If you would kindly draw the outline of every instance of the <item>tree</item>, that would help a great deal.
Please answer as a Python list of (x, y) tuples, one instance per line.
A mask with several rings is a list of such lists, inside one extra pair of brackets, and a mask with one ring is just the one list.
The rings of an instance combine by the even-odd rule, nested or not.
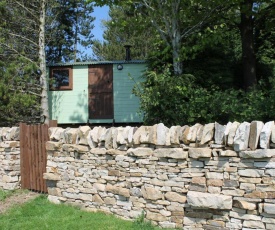
[(184, 45), (184, 39), (196, 32), (205, 24), (210, 17), (219, 7), (211, 5), (212, 1), (207, 1), (173, 0), (167, 0), (163, 1), (155, 0), (124, 1), (122, 2), (111, 0), (97, 0), (96, 3), (100, 5), (105, 4), (113, 5), (114, 4), (122, 4), (122, 6), (129, 4), (134, 6), (136, 10), (142, 14), (158, 32), (162, 39), (166, 44), (166, 45), (171, 47), (173, 66), (175, 75), (181, 75), (183, 72), (183, 64), (181, 54), (181, 50)]
[[(1, 29), (0, 44), (0, 50), (2, 51), (1, 64), (1, 72), (5, 78), (1, 78), (3, 104), (1, 104), (3, 110), (5, 104), (9, 109), (9, 103), (14, 105), (12, 114), (18, 114), (13, 119), (7, 118), (10, 122), (16, 123), (20, 121), (29, 121), (30, 114), (34, 115), (40, 112), (39, 120), (48, 124), (49, 118), (47, 92), (46, 69), (45, 63), (44, 46), (45, 6), (46, 0), (39, 1), (37, 0), (27, 1), (19, 0), (14, 1), (9, 1), (1, 1), (1, 10), (5, 17), (1, 17), (0, 22)], [(26, 105), (35, 110), (31, 112), (28, 108), (25, 108)], [(32, 116), (35, 123), (37, 116)], [(40, 107), (36, 107), (37, 103), (39, 103)]]
[(109, 11), (109, 15), (110, 19), (102, 22), (105, 29), (103, 34), (104, 42), (94, 41), (92, 49), (95, 55), (95, 59), (100, 60), (121, 60), (125, 59), (125, 50), (123, 46), (130, 44), (131, 46), (131, 57), (136, 60), (138, 59), (145, 60), (152, 49), (153, 45), (156, 40), (156, 34), (150, 25), (149, 21), (144, 19), (143, 15), (138, 12), (135, 12), (134, 6), (111, 6)]
[[(233, 29), (238, 28), (240, 35), (241, 48), (242, 80), (242, 85), (245, 90), (256, 85), (257, 81), (257, 74), (257, 62), (259, 59), (258, 50), (257, 46), (262, 46), (258, 42), (260, 41), (258, 37), (263, 35), (261, 33), (267, 34), (275, 26), (266, 27), (263, 30), (263, 25), (272, 24), (272, 22), (274, 26), (274, 15), (275, 3), (263, 0), (236, 0), (236, 1), (224, 3), (224, 7), (223, 16), (219, 18), (224, 20), (227, 25), (229, 29)], [(262, 28), (261, 32), (256, 28)]]
[(85, 59), (84, 53), (80, 48), (84, 49), (91, 48), (93, 41), (93, 37), (92, 30), (94, 27), (93, 22), (95, 18), (92, 16), (93, 10), (93, 5), (90, 3), (88, 3), (84, 0), (75, 0), (71, 1), (59, 0), (51, 0), (53, 4), (48, 4), (47, 12), (46, 35), (46, 50), (47, 62), (62, 62), (79, 61)]
[(40, 69), (39, 71), (41, 74), (40, 78), (41, 92), (41, 106), (42, 114), (41, 114), (44, 119), (44, 124), (49, 124), (49, 119), (48, 90), (48, 85), (46, 73), (46, 66), (45, 45), (45, 35), (46, 5), (46, 0), (40, 0), (40, 4), (39, 11), (40, 9), (39, 20), (39, 65)]

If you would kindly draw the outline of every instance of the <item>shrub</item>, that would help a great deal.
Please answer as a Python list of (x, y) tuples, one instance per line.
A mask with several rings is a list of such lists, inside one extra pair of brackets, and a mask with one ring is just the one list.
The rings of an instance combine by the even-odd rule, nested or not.
[(236, 120), (240, 122), (245, 121), (260, 120), (265, 121), (274, 119), (275, 112), (274, 108), (275, 104), (275, 80), (270, 79), (268, 83), (269, 87), (261, 83), (256, 87), (247, 91), (232, 89), (222, 90), (216, 86), (211, 86), (205, 88), (195, 84), (195, 76), (188, 74), (177, 76), (172, 76), (169, 65), (161, 74), (154, 71), (147, 71), (144, 75), (144, 81), (134, 88), (134, 93), (140, 98), (141, 104), (140, 108), (144, 116), (144, 123), (148, 125), (156, 124), (161, 122), (168, 126), (177, 125), (193, 124), (197, 122), (204, 124), (216, 121), (224, 124), (225, 123)]

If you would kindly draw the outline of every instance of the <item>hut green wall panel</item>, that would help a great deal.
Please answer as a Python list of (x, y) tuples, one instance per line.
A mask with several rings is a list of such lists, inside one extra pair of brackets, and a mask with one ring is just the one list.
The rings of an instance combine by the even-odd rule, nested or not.
[(52, 120), (57, 120), (59, 124), (72, 123), (86, 123), (88, 120), (88, 86), (87, 88), (88, 82), (88, 65), (83, 65), (81, 66), (73, 66), (73, 90), (59, 91), (49, 91), (49, 100), (50, 116)]
[(142, 80), (141, 78), (142, 72), (145, 68), (145, 64), (123, 64), (123, 70), (117, 70), (117, 66), (118, 65), (114, 64), (113, 69), (114, 76), (113, 80), (114, 100), (114, 118), (116, 123), (129, 122), (142, 122), (142, 117), (139, 113), (139, 98), (132, 94), (132, 90), (136, 82), (140, 82)]
[[(49, 102), (50, 118), (58, 121), (59, 124), (84, 123), (88, 122), (88, 65), (73, 65), (73, 90), (61, 91), (49, 91)], [(123, 70), (117, 70), (117, 64), (113, 64), (113, 76), (114, 110), (114, 118), (116, 123), (121, 123), (142, 122), (142, 117), (139, 112), (139, 98), (132, 94), (132, 90), (136, 82), (140, 82), (142, 73), (147, 66), (144, 64), (135, 64), (123, 64)], [(114, 121), (109, 119), (107, 120), (89, 120), (90, 123), (111, 123)]]

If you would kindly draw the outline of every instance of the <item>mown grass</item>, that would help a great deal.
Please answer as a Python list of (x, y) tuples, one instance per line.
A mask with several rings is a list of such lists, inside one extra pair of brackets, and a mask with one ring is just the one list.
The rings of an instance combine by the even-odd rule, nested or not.
[(4, 214), (0, 215), (0, 229), (7, 230), (44, 230), (72, 230), (76, 229), (87, 230), (124, 230), (128, 229), (139, 230), (139, 229), (146, 230), (156, 230), (161, 229), (142, 221), (134, 221), (134, 222), (122, 220), (112, 215), (108, 215), (99, 212), (93, 213), (86, 212), (74, 207), (66, 205), (56, 205), (49, 202), (44, 194), (33, 200), (20, 206), (14, 207)]

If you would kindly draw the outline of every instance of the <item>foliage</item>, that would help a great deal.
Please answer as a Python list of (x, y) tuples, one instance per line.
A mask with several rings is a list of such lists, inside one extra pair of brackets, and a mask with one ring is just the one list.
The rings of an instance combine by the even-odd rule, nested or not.
[(48, 63), (64, 62), (75, 61), (81, 61), (86, 58), (84, 52), (79, 49), (80, 44), (85, 50), (91, 47), (93, 42), (93, 38), (92, 29), (94, 28), (93, 21), (96, 19), (92, 16), (93, 10), (93, 5), (90, 3), (88, 3), (84, 0), (67, 1), (61, 0), (50, 0), (47, 9), (46, 34), (46, 55)]
[(32, 122), (40, 122), (40, 114), (42, 111), (40, 105), (41, 99), (42, 85), (40, 82), (41, 70), (38, 75), (38, 70), (41, 62), (39, 49), (40, 33), (40, 15), (41, 17), (39, 10), (34, 9), (40, 9), (42, 3), (39, 1), (19, 1), (0, 1), (0, 9), (4, 16), (0, 18), (0, 93), (0, 121), (1, 125), (14, 125), (21, 121), (28, 122), (32, 119)]
[(97, 41), (99, 40), (94, 41), (92, 49), (96, 60), (125, 60), (125, 52), (124, 45), (131, 45), (131, 55), (132, 59), (138, 60), (139, 59), (143, 60), (147, 57), (148, 53), (152, 48), (152, 44), (153, 40), (156, 40), (155, 32), (150, 26), (150, 22), (144, 20), (143, 15), (136, 11), (132, 5), (123, 7), (119, 6), (111, 6), (109, 12), (109, 19), (102, 22), (104, 28), (104, 32), (103, 36), (104, 40), (103, 42)]
[(0, 76), (1, 74), (0, 83), (0, 126), (9, 126), (18, 124), (18, 122), (30, 122), (34, 123), (40, 121), (40, 97), (41, 89), (39, 83), (39, 75), (37, 75), (35, 67), (19, 59), (18, 61), (13, 60), (12, 62), (8, 63), (4, 63), (0, 61)]
[(238, 89), (229, 89), (223, 90), (216, 86), (205, 88), (195, 83), (195, 79), (193, 75), (184, 75), (173, 78), (169, 66), (161, 73), (157, 73), (154, 71), (147, 71), (144, 77), (144, 82), (134, 88), (134, 93), (141, 98), (141, 110), (144, 114), (144, 118), (145, 124), (151, 125), (162, 122), (167, 126), (193, 124), (197, 122), (204, 124), (217, 121), (224, 124), (225, 123), (236, 120), (240, 122), (245, 121), (260, 120), (265, 121), (274, 119), (275, 113), (274, 107), (275, 99), (275, 80), (271, 77), (268, 84), (261, 82), (258, 87), (249, 91), (245, 91)]
[[(126, 230), (130, 229), (135, 230), (143, 229), (143, 225), (137, 224), (130, 221), (121, 220), (112, 215), (107, 215), (100, 212), (93, 213), (82, 211), (78, 208), (62, 204), (58, 205), (52, 204), (47, 200), (46, 196), (41, 196), (21, 206), (15, 207), (6, 213), (0, 216), (0, 229), (26, 230), (33, 229), (31, 230), (50, 229), (60, 230), (67, 229), (74, 229), (113, 230)], [(146, 229), (154, 230), (161, 229), (156, 227), (145, 228)]]

